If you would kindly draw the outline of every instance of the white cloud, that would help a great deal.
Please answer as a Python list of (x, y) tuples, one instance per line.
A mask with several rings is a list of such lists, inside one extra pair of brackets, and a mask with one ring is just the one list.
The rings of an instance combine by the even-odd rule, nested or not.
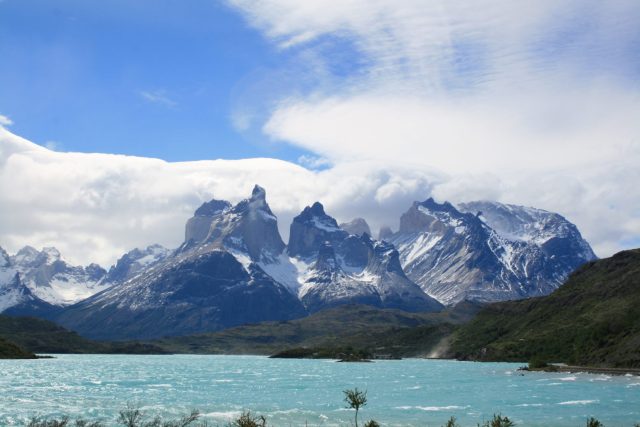
[(174, 107), (178, 104), (168, 96), (165, 90), (161, 89), (150, 91), (140, 91), (139, 94), (142, 98), (151, 103), (162, 105), (166, 107)]
[(13, 124), (12, 120), (8, 117), (0, 114), (0, 127), (3, 126), (10, 126)]

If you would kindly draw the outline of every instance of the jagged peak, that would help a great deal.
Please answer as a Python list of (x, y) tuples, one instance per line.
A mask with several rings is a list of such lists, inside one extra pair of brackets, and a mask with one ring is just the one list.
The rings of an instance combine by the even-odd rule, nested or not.
[(450, 202), (446, 201), (439, 203), (432, 197), (428, 197), (425, 201), (421, 202), (414, 202), (414, 206), (418, 207), (419, 206), (428, 209), (429, 211), (440, 212), (456, 213), (460, 213)]
[(213, 199), (204, 203), (195, 211), (194, 216), (207, 217), (212, 217), (217, 215), (231, 207), (231, 205), (228, 201), (222, 200)]
[(303, 223), (314, 228), (330, 233), (337, 233), (347, 235), (347, 232), (340, 228), (336, 220), (325, 212), (324, 207), (321, 203), (316, 201), (313, 205), (305, 207), (302, 212), (293, 219), (293, 222), (298, 223)]
[(251, 199), (253, 200), (257, 200), (261, 199), (262, 200), (266, 200), (266, 191), (264, 188), (257, 184), (256, 183), (252, 191)]
[(330, 242), (325, 241), (321, 245), (318, 251), (318, 256), (316, 261), (313, 267), (316, 270), (324, 270), (333, 271), (337, 269), (338, 265), (336, 259), (335, 251), (333, 247)]
[(359, 235), (364, 234), (372, 235), (371, 230), (368, 224), (365, 219), (360, 217), (357, 217), (352, 220), (346, 223), (341, 223), (339, 227), (351, 234)]
[(256, 184), (254, 187), (250, 198), (242, 200), (231, 209), (231, 212), (237, 214), (244, 214), (259, 211), (263, 211), (262, 218), (271, 221), (275, 221), (276, 217), (271, 210), (266, 200), (266, 190), (262, 187)]
[(324, 206), (319, 201), (315, 201), (311, 206), (306, 206), (302, 211), (296, 218), (299, 219), (307, 219), (315, 217), (328, 217), (324, 209)]
[(11, 260), (9, 254), (3, 249), (5, 248), (0, 247), (0, 267), (6, 267), (10, 265), (11, 264)]
[(41, 253), (45, 254), (50, 261), (54, 261), (62, 259), (61, 258), (61, 254), (59, 250), (57, 248), (53, 247), (44, 247), (41, 252)]
[(18, 256), (21, 255), (36, 255), (40, 252), (32, 246), (26, 245), (18, 251), (16, 255)]
[(383, 225), (380, 229), (378, 233), (378, 239), (381, 240), (385, 240), (391, 238), (394, 234), (392, 230), (389, 226)]

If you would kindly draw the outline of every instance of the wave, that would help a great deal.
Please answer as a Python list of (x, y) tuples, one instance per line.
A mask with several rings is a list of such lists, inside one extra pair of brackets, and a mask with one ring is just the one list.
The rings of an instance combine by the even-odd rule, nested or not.
[(599, 402), (599, 400), (575, 400), (573, 401), (566, 401), (557, 403), (557, 405), (586, 405)]

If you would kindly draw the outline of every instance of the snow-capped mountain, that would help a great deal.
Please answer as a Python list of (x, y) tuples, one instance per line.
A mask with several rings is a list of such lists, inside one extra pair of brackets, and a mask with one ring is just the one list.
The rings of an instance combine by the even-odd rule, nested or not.
[(69, 265), (62, 257), (57, 249), (49, 247), (39, 251), (27, 245), (13, 256), (9, 256), (6, 252), (0, 248), (0, 295), (0, 312), (15, 306), (14, 311), (24, 311), (21, 305), (28, 302), (31, 306), (33, 301), (37, 301), (39, 307), (48, 304), (55, 307), (62, 307), (81, 300), (108, 287), (103, 280), (107, 272), (95, 263), (85, 267)]
[(389, 244), (374, 241), (366, 234), (355, 236), (340, 228), (335, 219), (327, 215), (319, 202), (307, 208), (292, 222), (289, 246), (285, 246), (278, 231), (277, 219), (267, 204), (265, 190), (256, 185), (250, 197), (233, 206), (225, 201), (214, 200), (201, 206), (186, 223), (185, 242), (178, 249), (149, 267), (141, 269), (124, 281), (65, 310), (57, 319), (61, 324), (93, 338), (148, 338), (211, 331), (250, 322), (292, 319), (323, 308), (348, 303), (366, 303), (381, 307), (390, 307), (416, 311), (438, 311), (443, 306), (428, 296), (414, 283), (405, 276), (400, 265), (398, 252)]
[(173, 251), (157, 244), (153, 244), (144, 249), (137, 248), (130, 251), (117, 260), (116, 264), (110, 268), (103, 281), (106, 284), (111, 285), (123, 282), (140, 272), (149, 268), (171, 255)]
[(335, 219), (325, 213), (322, 203), (317, 202), (304, 209), (292, 222), (288, 247), (288, 254), (298, 269), (297, 281), (300, 285), (298, 295), (308, 310), (312, 312), (327, 307), (348, 303), (359, 303), (388, 308), (398, 308), (410, 311), (438, 311), (443, 307), (436, 301), (429, 297), (414, 283), (406, 277), (400, 265), (398, 253), (393, 246), (372, 240), (366, 232), (358, 236), (351, 234), (339, 227)]
[(184, 244), (174, 252), (155, 264), (138, 272), (122, 283), (66, 309), (56, 320), (62, 324), (92, 338), (153, 338), (169, 335), (178, 335), (216, 330), (241, 324), (270, 320), (285, 320), (305, 315), (306, 311), (298, 299), (289, 289), (269, 275), (261, 267), (261, 263), (274, 263), (284, 251), (284, 244), (277, 231), (277, 221), (266, 202), (265, 190), (256, 185), (250, 198), (243, 200), (234, 206), (216, 200), (203, 205), (187, 223)]
[(541, 210), (491, 202), (474, 202), (460, 205), (459, 209), (448, 203), (439, 204), (431, 198), (421, 203), (415, 202), (401, 218), (399, 231), (385, 238), (398, 248), (401, 263), (408, 277), (418, 284), (428, 294), (446, 304), (454, 304), (463, 300), (496, 301), (522, 298), (549, 294), (564, 282), (569, 273), (583, 263), (595, 259), (595, 255), (575, 226), (559, 215)]
[(0, 247), (0, 312), (51, 316), (63, 325), (89, 337), (103, 339), (148, 338), (212, 331), (250, 322), (293, 319), (332, 306), (355, 303), (414, 311), (437, 311), (463, 300), (496, 301), (549, 294), (564, 282), (569, 273), (595, 255), (576, 227), (560, 215), (536, 209), (490, 202), (470, 202), (456, 207), (447, 202), (440, 204), (431, 199), (415, 203), (401, 216), (399, 231), (394, 233), (389, 227), (381, 228), (378, 241), (371, 238), (369, 225), (361, 218), (338, 225), (319, 202), (307, 207), (292, 221), (287, 246), (278, 232), (277, 219), (267, 203), (265, 190), (256, 184), (250, 197), (234, 205), (226, 201), (212, 200), (200, 206), (186, 223), (184, 243), (174, 251), (155, 245), (127, 252), (107, 271), (94, 264), (85, 267), (69, 266), (54, 247), (39, 251), (27, 246), (11, 257)]
[(108, 272), (95, 263), (85, 266), (74, 266), (65, 261), (56, 248), (48, 247), (39, 251), (29, 246), (24, 247), (11, 257), (4, 249), (0, 248), (0, 313), (29, 315), (55, 311), (59, 308), (74, 304), (127, 279), (136, 273), (149, 267), (168, 256), (172, 251), (158, 245), (152, 245), (145, 249), (135, 249), (122, 256)]

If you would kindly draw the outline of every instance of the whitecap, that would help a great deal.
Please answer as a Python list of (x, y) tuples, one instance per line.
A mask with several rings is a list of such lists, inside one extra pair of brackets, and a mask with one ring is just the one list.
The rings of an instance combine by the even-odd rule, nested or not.
[(555, 380), (562, 381), (576, 381), (577, 379), (577, 377), (575, 376), (567, 376), (569, 377), (558, 378)]
[(423, 411), (433, 412), (455, 410), (468, 408), (460, 406), (453, 405), (448, 406), (399, 406), (394, 408), (396, 409), (407, 410), (411, 410), (415, 409)]
[(524, 404), (520, 404), (514, 405), (517, 407), (539, 407), (544, 406), (544, 404), (538, 403), (522, 403)]
[(586, 405), (599, 402), (599, 400), (575, 400), (573, 401), (566, 401), (557, 403), (557, 405)]
[(214, 412), (209, 412), (201, 415), (204, 417), (218, 418), (231, 419), (239, 417), (242, 413), (241, 411), (212, 411)]

